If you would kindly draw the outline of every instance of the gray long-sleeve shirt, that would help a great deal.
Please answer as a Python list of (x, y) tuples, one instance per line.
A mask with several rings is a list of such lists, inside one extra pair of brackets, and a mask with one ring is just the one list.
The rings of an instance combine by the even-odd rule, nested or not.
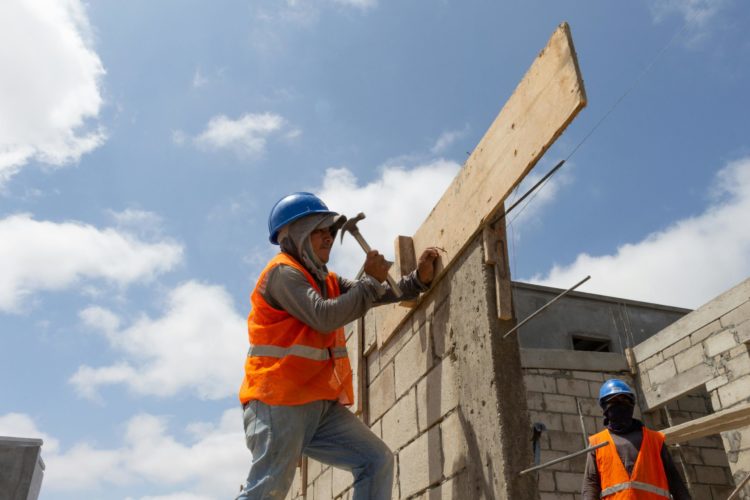
[[(643, 433), (642, 428), (638, 427), (634, 430), (624, 434), (616, 434), (611, 432), (613, 443), (616, 447), (619, 456), (628, 474), (632, 473), (642, 442)], [(674, 500), (693, 500), (673, 462), (666, 445), (663, 445), (660, 454), (671, 495)], [(583, 500), (596, 500), (600, 499), (601, 487), (600, 476), (596, 464), (595, 451), (588, 453), (582, 490)]]
[(281, 264), (275, 267), (266, 274), (265, 283), (260, 284), (261, 295), (273, 308), (282, 309), (317, 331), (322, 332), (331, 332), (362, 316), (373, 306), (415, 298), (428, 287), (420, 282), (416, 271), (401, 278), (399, 285), (403, 293), (403, 297), (396, 297), (388, 285), (379, 283), (373, 278), (366, 274), (356, 281), (338, 277), (341, 296), (334, 298), (328, 298), (325, 286), (320, 286), (321, 294), (310, 284), (302, 272), (290, 266)]

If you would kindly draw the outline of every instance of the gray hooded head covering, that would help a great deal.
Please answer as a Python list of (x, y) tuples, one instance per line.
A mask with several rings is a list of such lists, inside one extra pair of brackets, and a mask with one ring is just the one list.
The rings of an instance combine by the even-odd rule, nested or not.
[(321, 284), (325, 282), (328, 272), (326, 265), (317, 256), (311, 247), (310, 235), (315, 229), (324, 228), (331, 228), (334, 238), (339, 228), (345, 223), (346, 217), (342, 215), (326, 214), (312, 214), (301, 218), (281, 228), (277, 237), (282, 251), (289, 254), (304, 266)]

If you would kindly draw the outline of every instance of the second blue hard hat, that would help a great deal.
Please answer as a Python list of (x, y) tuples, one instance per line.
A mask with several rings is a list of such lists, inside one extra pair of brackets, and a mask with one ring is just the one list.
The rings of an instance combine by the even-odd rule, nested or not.
[(607, 400), (612, 397), (618, 395), (627, 395), (635, 404), (635, 395), (631, 388), (623, 381), (619, 379), (610, 379), (605, 381), (601, 387), (599, 393), (599, 404), (603, 409)]
[(331, 211), (322, 200), (313, 194), (308, 192), (296, 192), (281, 198), (273, 207), (268, 218), (269, 239), (271, 243), (278, 245), (278, 234), (280, 229), (284, 226), (307, 215), (314, 214), (332, 214), (336, 215), (336, 212)]

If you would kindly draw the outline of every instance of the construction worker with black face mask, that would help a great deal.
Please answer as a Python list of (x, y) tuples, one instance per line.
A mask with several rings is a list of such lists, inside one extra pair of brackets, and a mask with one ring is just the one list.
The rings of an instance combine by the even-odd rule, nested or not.
[(606, 442), (611, 443), (588, 453), (582, 491), (583, 500), (664, 500), (672, 498), (676, 500), (692, 500), (690, 495), (670, 456), (662, 433), (648, 429), (640, 420), (633, 418), (636, 398), (630, 387), (620, 379), (609, 379), (600, 387), (599, 404), (603, 411), (605, 429), (589, 438), (591, 446)]
[(416, 270), (400, 279), (401, 296), (397, 297), (386, 282), (389, 265), (376, 250), (367, 253), (361, 279), (354, 281), (339, 277), (326, 268), (335, 235), (346, 219), (328, 208), (318, 197), (310, 193), (298, 192), (284, 197), (275, 204), (269, 216), (269, 240), (281, 249), (260, 274), (251, 298), (252, 308), (248, 320), (250, 348), (245, 362), (245, 375), (239, 393), (243, 413), (246, 442), (252, 456), (250, 471), (237, 500), (284, 500), (291, 485), (296, 467), (302, 455), (353, 473), (353, 500), (386, 500), (391, 498), (394, 460), (391, 451), (364, 423), (344, 406), (354, 403), (353, 385), (343, 326), (363, 316), (373, 305), (412, 299), (428, 288), (433, 279), (437, 250), (429, 247), (420, 256)]

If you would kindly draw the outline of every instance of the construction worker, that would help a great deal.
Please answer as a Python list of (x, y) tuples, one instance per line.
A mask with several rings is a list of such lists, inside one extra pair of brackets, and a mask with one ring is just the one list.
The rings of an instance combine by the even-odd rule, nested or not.
[(375, 249), (367, 254), (362, 277), (355, 282), (330, 273), (326, 266), (336, 233), (346, 219), (331, 210), (312, 193), (297, 192), (282, 198), (271, 210), (268, 223), (271, 243), (280, 245), (281, 252), (272, 258), (261, 273), (251, 297), (252, 308), (248, 320), (250, 346), (239, 396), (243, 406), (246, 441), (252, 456), (250, 471), (238, 499), (271, 500), (285, 498), (293, 480), (296, 465), (302, 455), (352, 472), (354, 477), (353, 500), (391, 499), (394, 459), (391, 451), (366, 425), (344, 406), (353, 404), (352, 372), (347, 354), (343, 326), (362, 316), (374, 305), (416, 298), (432, 282), (438, 250), (429, 248), (419, 257), (417, 270), (401, 279), (399, 283), (403, 295), (398, 299), (385, 283), (389, 265)]
[(603, 411), (606, 429), (590, 437), (589, 441), (592, 446), (606, 441), (611, 444), (588, 453), (582, 491), (583, 500), (663, 500), (671, 498), (678, 500), (690, 500), (691, 496), (678, 472), (664, 443), (664, 434), (649, 429), (633, 416), (635, 405), (635, 395), (627, 383), (618, 379), (609, 379), (600, 387), (599, 404)]

